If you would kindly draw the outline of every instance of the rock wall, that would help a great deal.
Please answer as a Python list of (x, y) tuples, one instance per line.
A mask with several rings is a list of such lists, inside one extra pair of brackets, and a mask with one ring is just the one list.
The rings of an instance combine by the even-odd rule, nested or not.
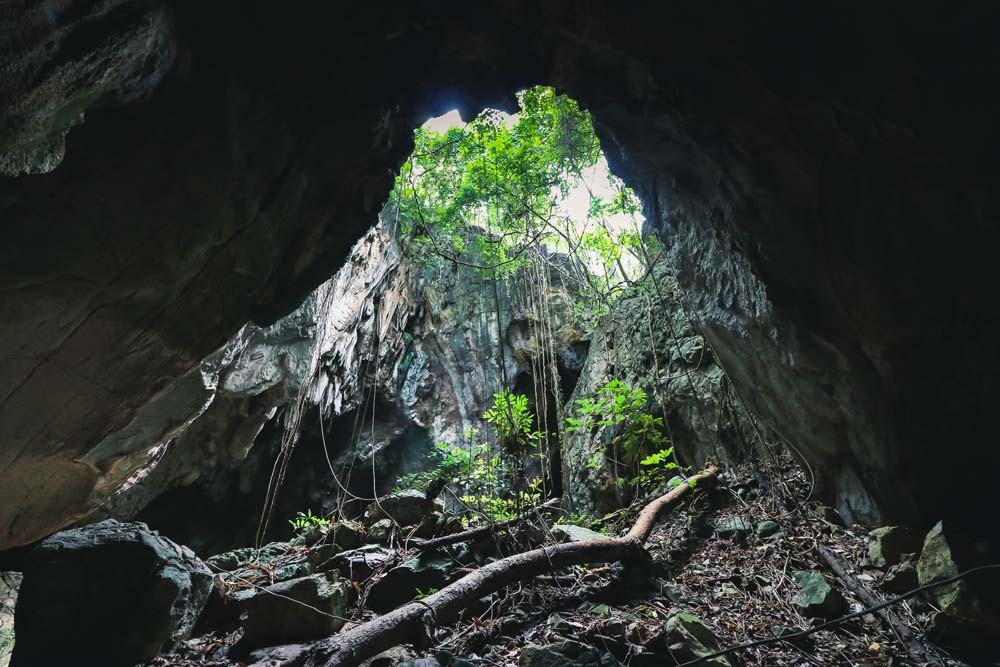
[[(588, 358), (567, 406), (567, 414), (578, 419), (577, 400), (594, 397), (598, 389), (614, 377), (647, 393), (649, 413), (664, 420), (666, 433), (681, 465), (699, 468), (708, 460), (732, 464), (747, 456), (748, 423), (726, 375), (703, 338), (690, 321), (667, 262), (661, 259), (643, 284), (643, 290), (624, 294), (595, 329)], [(615, 482), (616, 472), (607, 458), (611, 438), (618, 434), (607, 428), (568, 433), (562, 448), (562, 465), (567, 508), (593, 516), (601, 516), (622, 506), (621, 490)]]
[[(313, 6), (298, 12), (272, 1), (54, 0), (4, 0), (0, 14), (3, 66), (0, 159), (7, 177), (0, 182), (0, 479), (0, 548), (29, 543), (84, 515), (102, 502), (138, 452), (95, 455), (175, 383), (188, 381), (203, 359), (252, 319), (263, 327), (291, 311), (340, 264), (352, 241), (371, 225), (411, 144), (410, 129), (434, 112), (508, 105), (512, 91), (532, 83), (552, 83), (590, 107), (614, 170), (641, 193), (650, 221), (665, 234), (684, 293), (726, 370), (764, 419), (803, 452), (818, 473), (821, 493), (855, 518), (979, 521), (974, 508), (995, 506), (1000, 490), (990, 476), (1000, 462), (990, 415), (999, 398), (1000, 289), (990, 272), (998, 227), (996, 97), (998, 13), (993, 3), (919, 0), (902, 12), (868, 3), (735, 5), (593, 2), (374, 3)], [(165, 414), (160, 439), (178, 426)]]
[(22, 579), (21, 572), (0, 572), (0, 667), (8, 667), (14, 643), (14, 614), (18, 593)]
[[(572, 383), (583, 365), (587, 341), (573, 323), (573, 289), (552, 269), (546, 313), (555, 318), (542, 328), (528, 274), (516, 276), (510, 284), (494, 281), (473, 269), (404, 252), (390, 221), (369, 231), (353, 249), (344, 267), (306, 299), (296, 311), (267, 328), (250, 325), (203, 363), (197, 374), (202, 383), (174, 385), (176, 393), (196, 389), (195, 397), (167, 395), (164, 400), (174, 405), (198, 405), (171, 440), (123, 443), (122, 449), (143, 451), (138, 469), (88, 520), (138, 518), (204, 554), (252, 543), (274, 464), (291, 428), (300, 431), (286, 482), (279, 496), (277, 531), (287, 530), (284, 519), (300, 510), (331, 511), (343, 495), (339, 482), (363, 498), (390, 488), (399, 474), (423, 468), (432, 442), (464, 443), (467, 429), (487, 430), (481, 416), (501, 387), (531, 384), (547, 335), (555, 331), (559, 371)], [(149, 428), (130, 431), (134, 438), (148, 437)], [(291, 417), (299, 401), (301, 418), (294, 424)], [(329, 472), (331, 464), (341, 479), (335, 481)]]

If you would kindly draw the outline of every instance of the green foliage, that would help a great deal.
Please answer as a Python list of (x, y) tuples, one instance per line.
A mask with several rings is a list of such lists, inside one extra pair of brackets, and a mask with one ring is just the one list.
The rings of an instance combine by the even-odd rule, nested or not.
[[(450, 483), (458, 484), (469, 478), (474, 479), (481, 479), (488, 474), (488, 445), (484, 443), (472, 444), (465, 448), (447, 443), (441, 442), (435, 444), (430, 456), (431, 469), (401, 476), (397, 481), (396, 491), (411, 488), (422, 490), (433, 480), (443, 477)], [(475, 437), (476, 431), (472, 428), (467, 436)]]
[[(453, 127), (442, 133), (420, 127), (415, 133), (415, 149), (399, 174), (391, 201), (399, 211), (403, 233), (422, 249), (415, 256), (426, 262), (457, 265), (458, 260), (502, 277), (510, 275), (530, 262), (531, 252), (544, 246), (564, 251), (574, 250), (599, 256), (606, 269), (614, 266), (622, 247), (630, 247), (632, 242), (613, 238), (601, 224), (586, 233), (573, 231), (587, 221), (569, 220), (560, 206), (575, 187), (584, 182), (583, 174), (600, 160), (601, 150), (588, 112), (580, 108), (576, 102), (545, 87), (534, 87), (519, 93), (520, 111), (511, 118), (495, 110), (487, 110), (463, 127)], [(612, 177), (618, 193), (607, 198), (591, 196), (589, 218), (600, 223), (606, 215), (636, 214), (639, 202), (631, 190)]]
[(332, 524), (329, 519), (312, 514), (311, 509), (307, 509), (306, 513), (298, 512), (295, 518), (289, 520), (289, 524), (298, 532), (304, 532), (314, 528), (327, 528)]
[(416, 600), (421, 600), (425, 598), (438, 592), (439, 589), (431, 587), (424, 591), (420, 588), (418, 586), (415, 590), (416, 594), (414, 598)]
[(588, 431), (598, 426), (612, 429), (612, 444), (620, 445), (624, 461), (631, 465), (637, 464), (648, 451), (661, 447), (667, 440), (662, 431), (664, 426), (662, 417), (655, 417), (646, 410), (648, 401), (647, 393), (641, 388), (633, 388), (618, 379), (613, 379), (597, 390), (593, 398), (587, 397), (577, 400), (577, 411), (580, 417), (567, 417), (569, 432)]
[(641, 487), (649, 489), (661, 487), (668, 479), (668, 475), (679, 467), (672, 459), (674, 450), (672, 446), (653, 453), (639, 461), (640, 469), (639, 473), (634, 482)]
[(483, 419), (495, 428), (503, 443), (510, 445), (526, 446), (543, 435), (532, 430), (534, 421), (528, 405), (528, 397), (523, 394), (515, 394), (507, 390), (494, 394), (493, 405), (483, 413)]
[[(666, 480), (668, 472), (678, 467), (672, 460), (673, 448), (664, 446), (669, 442), (663, 432), (664, 425), (662, 417), (655, 417), (647, 411), (648, 397), (645, 391), (637, 387), (633, 388), (619, 379), (613, 379), (595, 391), (595, 396), (578, 399), (576, 405), (578, 417), (567, 417), (567, 431), (572, 432), (589, 432), (601, 428), (608, 429), (611, 434), (611, 444), (622, 461), (633, 468), (635, 472), (633, 483), (645, 488), (653, 488)], [(594, 470), (600, 469), (604, 462), (604, 452), (596, 452), (587, 460), (587, 466)], [(624, 483), (624, 479), (618, 478), (619, 486)]]

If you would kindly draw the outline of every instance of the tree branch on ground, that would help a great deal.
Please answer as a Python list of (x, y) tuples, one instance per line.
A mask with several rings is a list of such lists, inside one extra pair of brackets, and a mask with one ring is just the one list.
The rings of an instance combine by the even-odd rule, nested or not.
[(710, 465), (704, 470), (690, 477), (689, 483), (680, 485), (648, 504), (640, 513), (635, 523), (625, 536), (565, 543), (543, 547), (498, 560), (486, 565), (428, 597), (404, 605), (391, 612), (314, 644), (304, 656), (281, 664), (287, 667), (352, 667), (400, 643), (426, 644), (431, 634), (430, 628), (453, 621), (470, 604), (511, 584), (562, 568), (591, 563), (608, 563), (639, 558), (644, 546), (659, 517), (701, 486), (717, 479), (718, 468)]

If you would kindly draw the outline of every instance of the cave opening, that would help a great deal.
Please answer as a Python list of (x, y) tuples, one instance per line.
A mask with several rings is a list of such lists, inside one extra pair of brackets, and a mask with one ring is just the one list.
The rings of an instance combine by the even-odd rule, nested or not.
[[(290, 466), (307, 461), (322, 473), (327, 465), (316, 438), (338, 451), (350, 450), (357, 414), (357, 386), (388, 387), (406, 400), (397, 425), (368, 439), (434, 455), (439, 422), (407, 430), (417, 406), (443, 384), (487, 408), (504, 369), (537, 424), (561, 423), (553, 393), (597, 393), (586, 364), (611, 352), (615, 375), (636, 367), (658, 376), (672, 401), (663, 424), (672, 443), (689, 442), (677, 462), (695, 468), (708, 458), (725, 466), (720, 495), (701, 491), (681, 515), (693, 535), (655, 534), (649, 550), (681, 590), (666, 608), (690, 604), (725, 645), (770, 632), (777, 619), (755, 625), (725, 603), (735, 594), (761, 604), (767, 584), (732, 567), (734, 553), (759, 572), (774, 574), (757, 550), (792, 559), (799, 589), (821, 577), (848, 598), (855, 594), (817, 550), (802, 561), (790, 542), (832, 546), (878, 597), (910, 580), (928, 546), (958, 564), (982, 559), (997, 541), (993, 409), (997, 401), (998, 291), (990, 273), (997, 232), (995, 128), (996, 13), (988, 3), (882, 8), (785, 3), (748, 7), (667, 3), (429, 3), (314, 7), (307, 16), (263, 2), (70, 2), (4, 16), (5, 73), (0, 143), (3, 313), (0, 341), (0, 569), (27, 569), (37, 540), (63, 544), (107, 515), (131, 520), (158, 488), (192, 488), (224, 469), (257, 500), (254, 475), (266, 488), (291, 415), (303, 434)], [(410, 130), (427, 116), (459, 105), (465, 117), (510, 99), (509, 92), (536, 81), (551, 82), (586, 105), (614, 168), (638, 192), (649, 227), (664, 234), (675, 275), (662, 278), (664, 302), (634, 295), (615, 304), (619, 325), (575, 346), (579, 371), (563, 349), (536, 399), (530, 311), (499, 335), (475, 317), (489, 310), (491, 285), (468, 266), (454, 272), (459, 288), (488, 294), (478, 308), (455, 312), (464, 335), (430, 337), (399, 323), (423, 320), (392, 261), (367, 272), (350, 261), (344, 284), (376, 285), (391, 298), (331, 285), (295, 310), (375, 219), (411, 149)], [(545, 492), (565, 496), (578, 521), (622, 506), (619, 457), (591, 470), (589, 454), (616, 446), (598, 438), (581, 458), (550, 452)], [(320, 360), (330, 378), (357, 372), (357, 356), (387, 367), (371, 381), (349, 378), (297, 416), (299, 362), (310, 357), (318, 311), (383, 314), (358, 318), (352, 342)], [(905, 613), (918, 638), (961, 650), (995, 634), (995, 615), (976, 600), (974, 616), (929, 593)], [(883, 626), (847, 622), (855, 639), (820, 631), (808, 658), (823, 665), (905, 659), (911, 647)], [(485, 626), (450, 643), (496, 662), (518, 659), (519, 644), (489, 623), (518, 611), (495, 599)], [(161, 493), (156, 522), (203, 509), (225, 494), (181, 497)], [(504, 338), (512, 353), (488, 372), (469, 353), (469, 339)], [(303, 484), (271, 524), (289, 535), (298, 510), (327, 512)], [(608, 637), (637, 610), (612, 603), (581, 616)], [(796, 589), (781, 571), (766, 594), (782, 598), (781, 622), (801, 628), (808, 617), (790, 607)], [(160, 471), (104, 504), (151, 451), (164, 453)], [(455, 412), (447, 441), (462, 443), (476, 413), (439, 400), (438, 412)], [(561, 573), (530, 591), (533, 610), (560, 596)], [(780, 642), (746, 662), (802, 659)], [(900, 563), (869, 556), (895, 538), (907, 543)], [(251, 357), (272, 375), (265, 383), (240, 383)], [(797, 446), (806, 471), (777, 455), (780, 439)], [(421, 597), (444, 583), (430, 577), (411, 592), (395, 572), (392, 585)], [(256, 462), (239, 444), (267, 439), (272, 453)], [(430, 243), (474, 245), (473, 237), (440, 230)], [(769, 463), (747, 475), (730, 448)], [(438, 293), (421, 307), (438, 316), (455, 305)], [(898, 532), (863, 534), (882, 523), (908, 527), (923, 543)], [(206, 513), (188, 527), (199, 535), (220, 524)], [(586, 644), (589, 636), (555, 620), (550, 627)], [(994, 599), (987, 584), (976, 578), (963, 591)], [(427, 251), (445, 275), (457, 257)], [(12, 584), (2, 576), (0, 612), (10, 606)], [(575, 649), (625, 656), (615, 643)], [(243, 348), (226, 346), (249, 316)], [(803, 504), (806, 518), (777, 504), (783, 497)], [(0, 662), (11, 637), (0, 617)], [(653, 351), (629, 352), (636, 340), (656, 341)], [(305, 572), (279, 561), (278, 578)], [(368, 234), (360, 255), (385, 242)], [(41, 624), (41, 647), (59, 624)], [(605, 576), (573, 566), (578, 580)], [(206, 553), (226, 546), (228, 526)], [(217, 567), (246, 566), (235, 554)], [(488, 647), (465, 643), (488, 632)], [(638, 652), (664, 654), (655, 641)]]

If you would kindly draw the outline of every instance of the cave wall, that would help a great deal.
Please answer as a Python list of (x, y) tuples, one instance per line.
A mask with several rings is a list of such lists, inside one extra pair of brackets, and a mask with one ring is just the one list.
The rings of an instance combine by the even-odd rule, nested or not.
[(566, 373), (579, 373), (586, 355), (585, 333), (575, 325), (573, 283), (563, 278), (567, 258), (553, 253), (545, 282), (548, 304), (544, 327), (533, 282), (540, 274), (523, 270), (497, 284), (485, 273), (431, 256), (422, 248), (409, 248), (396, 212), (388, 206), (377, 224), (358, 241), (337, 273), (311, 293), (297, 309), (266, 328), (248, 324), (181, 382), (176, 382), (151, 405), (188, 406), (189, 411), (167, 441), (153, 439), (163, 411), (142, 410), (117, 440), (116, 475), (105, 478), (118, 489), (84, 521), (138, 520), (205, 555), (253, 544), (276, 462), (292, 431), (295, 443), (265, 539), (284, 539), (290, 531), (285, 520), (306, 509), (329, 515), (343, 506), (347, 515), (364, 510), (372, 494), (392, 491), (400, 475), (432, 468), (429, 456), (433, 443), (467, 444), (470, 428), (489, 437), (482, 415), (503, 386), (521, 386), (533, 398), (531, 375), (539, 370), (543, 353), (557, 354)]
[[(989, 418), (998, 397), (998, 287), (989, 270), (997, 236), (997, 11), (993, 2), (914, 2), (901, 9), (868, 3), (698, 3), (540, 2), (307, 4), (133, 0), (4, 0), (0, 6), (0, 96), (0, 234), (0, 548), (31, 542), (83, 515), (102, 501), (122, 452), (101, 447), (252, 318), (263, 326), (295, 308), (309, 291), (334, 272), (354, 239), (371, 225), (409, 148), (411, 128), (435, 112), (509, 105), (511, 92), (530, 83), (552, 83), (589, 107), (613, 169), (641, 193), (648, 217), (668, 244), (687, 302), (738, 390), (757, 412), (812, 463), (822, 492), (855, 519), (966, 519), (997, 502), (1000, 490), (989, 480), (1000, 456)], [(160, 437), (177, 427), (167, 414)]]

